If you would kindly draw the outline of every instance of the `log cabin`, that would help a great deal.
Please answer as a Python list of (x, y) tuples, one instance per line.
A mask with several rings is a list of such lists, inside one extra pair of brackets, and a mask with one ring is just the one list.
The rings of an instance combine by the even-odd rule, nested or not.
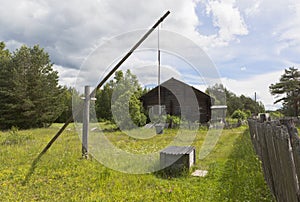
[[(196, 88), (176, 79), (171, 78), (160, 85), (160, 99), (161, 107), (165, 110), (166, 114), (183, 117), (187, 120), (192, 121), (199, 121), (200, 123), (204, 123), (208, 122), (211, 118), (211, 107), (214, 103), (214, 99), (207, 94), (197, 89)], [(154, 106), (156, 106), (159, 104), (158, 93), (158, 85), (147, 93), (143, 95), (140, 99), (143, 104), (144, 109), (148, 111)]]

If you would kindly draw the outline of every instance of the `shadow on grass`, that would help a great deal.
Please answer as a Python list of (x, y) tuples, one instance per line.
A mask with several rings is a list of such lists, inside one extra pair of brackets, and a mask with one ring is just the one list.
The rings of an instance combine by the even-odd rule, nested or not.
[(32, 163), (30, 168), (26, 175), (26, 176), (23, 182), (22, 183), (23, 186), (27, 184), (30, 179), (30, 178), (33, 174), (37, 166), (37, 164), (40, 160), (41, 158), (44, 154), (43, 152), (41, 153), (36, 157)]
[(154, 172), (154, 175), (158, 178), (163, 179), (180, 178), (185, 178), (189, 177), (189, 169), (182, 167), (184, 168), (175, 168), (171, 166), (166, 168), (165, 168), (161, 170)]
[(107, 133), (118, 132), (122, 131), (118, 128), (106, 128), (108, 129), (103, 129), (102, 132)]
[(238, 137), (233, 146), (234, 147), (226, 163), (223, 171), (219, 180), (219, 186), (218, 190), (220, 202), (221, 201), (274, 201), (273, 197), (269, 189), (265, 183), (260, 162), (254, 151), (250, 137), (248, 128), (240, 137)]

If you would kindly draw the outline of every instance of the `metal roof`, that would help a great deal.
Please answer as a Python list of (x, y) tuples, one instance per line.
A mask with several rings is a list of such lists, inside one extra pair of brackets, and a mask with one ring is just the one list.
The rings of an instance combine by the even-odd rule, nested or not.
[[(179, 85), (179, 84), (185, 86), (186, 86), (193, 89), (195, 91), (211, 99), (212, 100), (214, 100), (214, 98), (204, 92), (203, 92), (196, 88), (190, 85), (176, 79), (172, 77), (173, 78), (168, 79), (168, 80), (163, 82), (163, 83), (159, 86), (167, 88), (169, 91), (168, 85), (170, 85), (170, 83), (175, 83)], [(154, 88), (153, 88), (148, 92), (142, 96), (141, 97), (140, 99), (143, 100), (144, 97), (152, 91), (156, 90), (159, 87), (157, 86)]]
[(227, 106), (225, 105), (215, 105), (210, 107), (212, 108), (210, 109), (227, 109)]
[(187, 154), (191, 153), (193, 149), (194, 151), (195, 147), (191, 146), (170, 146), (166, 148), (161, 151), (161, 153), (170, 154), (178, 155)]

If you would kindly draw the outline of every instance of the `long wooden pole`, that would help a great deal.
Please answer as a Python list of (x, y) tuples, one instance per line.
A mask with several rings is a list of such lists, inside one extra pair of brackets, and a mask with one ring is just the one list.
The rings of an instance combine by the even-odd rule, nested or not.
[(91, 95), (93, 95), (96, 91), (98, 89), (107, 81), (110, 77), (122, 64), (140, 45), (156, 28), (170, 13), (170, 11), (167, 11), (146, 33), (131, 49), (115, 66), (108, 74), (98, 85), (92, 92)]
[[(129, 51), (115, 66), (106, 76), (97, 86), (90, 94), (90, 97), (94, 95), (95, 95), (96, 91), (101, 88), (101, 87), (125, 61), (140, 45), (156, 28), (170, 13), (170, 11), (167, 11), (144, 35)], [(82, 107), (79, 107), (79, 109), (72, 113), (74, 115), (69, 117), (65, 123), (56, 134), (48, 143), (42, 151), (35, 160), (34, 160), (30, 170), (29, 175), (32, 173), (38, 161), (48, 150), (57, 139), (67, 127), (73, 120), (73, 116), (79, 115), (78, 114), (82, 111)], [(25, 181), (29, 176), (27, 175)]]
[[(140, 45), (154, 30), (170, 13), (170, 11), (167, 11), (153, 26), (152, 28), (148, 30), (144, 36), (133, 46), (130, 50), (115, 66), (107, 75), (97, 86), (92, 92), (91, 91), (90, 97), (94, 95), (98, 89), (102, 88), (101, 87), (110, 77), (121, 65), (121, 64), (125, 62), (125, 61)], [(80, 110), (75, 111), (72, 117), (71, 116), (57, 133), (50, 141), (40, 154), (42, 154), (46, 153), (46, 152), (52, 145), (70, 123), (73, 121), (73, 116), (76, 116), (77, 115), (82, 111), (81, 107), (79, 107)]]

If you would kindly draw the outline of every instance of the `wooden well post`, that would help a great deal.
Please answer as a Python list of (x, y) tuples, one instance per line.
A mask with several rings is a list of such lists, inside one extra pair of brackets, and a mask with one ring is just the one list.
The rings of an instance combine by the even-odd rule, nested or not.
[(88, 156), (88, 143), (89, 125), (89, 118), (90, 100), (90, 86), (85, 86), (84, 91), (84, 102), (83, 117), (83, 121), (82, 138), (82, 157), (87, 158)]

